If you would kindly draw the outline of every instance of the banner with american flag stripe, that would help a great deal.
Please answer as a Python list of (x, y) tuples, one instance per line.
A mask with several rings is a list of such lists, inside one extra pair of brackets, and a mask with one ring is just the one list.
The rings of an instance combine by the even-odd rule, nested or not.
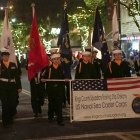
[(106, 79), (92, 80), (76, 80), (72, 81), (72, 91), (71, 93), (72, 101), (71, 103), (73, 119), (70, 121), (86, 121), (97, 120), (114, 119), (135, 118), (140, 118), (140, 78), (119, 78), (117, 79), (112, 79), (104, 80)]

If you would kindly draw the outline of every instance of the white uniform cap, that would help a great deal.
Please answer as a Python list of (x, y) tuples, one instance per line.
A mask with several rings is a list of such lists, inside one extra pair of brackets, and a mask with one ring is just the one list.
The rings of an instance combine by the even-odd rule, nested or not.
[(87, 51), (83, 52), (82, 51), (82, 55), (91, 55), (91, 52)]
[(1, 51), (1, 55), (10, 55), (10, 53), (8, 49), (4, 48), (2, 48)]
[(121, 54), (122, 52), (123, 51), (116, 49), (118, 50), (115, 50), (111, 53), (116, 54)]
[(4, 48), (2, 48), (1, 50), (2, 54), (3, 52), (8, 53), (10, 53), (8, 49)]
[(93, 49), (92, 52), (94, 52), (98, 53), (99, 52), (95, 49)]
[(54, 54), (53, 54), (49, 57), (52, 59), (61, 57), (60, 56), (60, 54), (58, 53)]

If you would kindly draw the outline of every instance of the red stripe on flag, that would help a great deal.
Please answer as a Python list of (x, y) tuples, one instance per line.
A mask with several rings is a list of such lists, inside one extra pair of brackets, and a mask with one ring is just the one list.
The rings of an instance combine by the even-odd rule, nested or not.
[(124, 87), (115, 87), (117, 88), (113, 87), (115, 88), (108, 87), (109, 92), (110, 91), (117, 90), (125, 90), (137, 88), (140, 88), (140, 85), (135, 85), (137, 86)]
[(118, 83), (116, 79), (116, 81), (112, 80), (114, 81), (108, 82), (108, 85), (118, 85), (129, 84), (133, 84), (140, 83), (140, 80), (130, 81), (132, 80), (128, 81), (123, 82), (125, 81), (119, 82)]
[(108, 80), (107, 81), (108, 90), (112, 91), (115, 90), (125, 90), (137, 88), (140, 88), (140, 78), (120, 78), (118, 79), (114, 79), (110, 80), (112, 79)]

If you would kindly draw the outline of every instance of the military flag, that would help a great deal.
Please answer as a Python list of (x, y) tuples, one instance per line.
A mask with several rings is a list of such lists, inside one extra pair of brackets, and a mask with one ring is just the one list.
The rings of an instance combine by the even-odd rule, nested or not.
[(104, 72), (106, 71), (105, 69), (107, 65), (110, 60), (110, 56), (107, 43), (104, 38), (104, 32), (102, 22), (100, 16), (99, 9), (97, 6), (96, 10), (95, 19), (94, 28), (92, 41), (92, 45), (96, 48), (101, 51), (102, 59), (102, 63), (104, 66)]
[(68, 18), (67, 11), (67, 0), (66, 0), (64, 4), (63, 14), (61, 24), (61, 28), (60, 33), (58, 37), (58, 41), (57, 44), (60, 49), (61, 56), (62, 60), (62, 63), (64, 71), (65, 78), (69, 78), (67, 79), (71, 78), (71, 71), (72, 57), (72, 53), (70, 45), (69, 30)]
[(38, 30), (38, 26), (37, 24), (35, 10), (34, 6), (32, 6), (33, 14), (33, 18), (31, 30), (30, 35), (29, 47), (28, 60), (28, 79), (30, 80), (39, 72), (49, 64), (48, 56), (47, 55), (45, 51), (45, 48), (40, 38)]
[(101, 50), (102, 44), (102, 40), (104, 36), (104, 32), (102, 22), (100, 16), (99, 9), (97, 6), (95, 16), (94, 26), (93, 35), (92, 41), (92, 45), (99, 50)]
[(3, 24), (3, 28), (2, 32), (1, 41), (0, 50), (3, 49), (3, 48), (8, 50), (10, 54), (9, 59), (9, 61), (14, 63), (17, 64), (15, 53), (15, 50), (13, 42), (12, 34), (10, 24), (8, 18), (8, 8), (6, 8), (5, 11), (5, 15)]
[(116, 10), (116, 6), (115, 4), (114, 9), (112, 21), (112, 32), (113, 36), (112, 34), (113, 39), (113, 43), (114, 47), (118, 47), (119, 46), (118, 42), (119, 44), (119, 34), (118, 21)]

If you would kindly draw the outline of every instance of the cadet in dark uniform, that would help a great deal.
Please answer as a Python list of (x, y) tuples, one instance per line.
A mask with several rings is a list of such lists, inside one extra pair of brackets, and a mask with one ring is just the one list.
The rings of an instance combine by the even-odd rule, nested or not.
[(4, 126), (5, 127), (9, 126), (13, 121), (13, 117), (15, 113), (15, 110), (17, 98), (17, 89), (19, 93), (20, 91), (21, 93), (21, 84), (20, 79), (17, 68), (15, 63), (9, 62), (9, 56), (10, 54), (7, 49), (3, 49), (1, 52), (2, 60), (0, 64), (0, 93), (2, 105), (2, 122)]
[(40, 72), (30, 81), (31, 97), (31, 103), (34, 115), (34, 117), (41, 117), (42, 115), (42, 110), (41, 106), (43, 106), (44, 102), (45, 86), (45, 84), (40, 82), (40, 80), (41, 72)]
[(76, 68), (75, 79), (94, 79), (96, 77), (95, 72), (95, 70), (90, 62), (91, 60), (91, 53), (87, 51), (86, 51), (82, 53), (82, 57), (79, 63)]
[[(72, 49), (71, 51), (70, 46), (68, 42), (66, 41), (63, 45), (63, 47), (61, 49), (61, 61), (63, 68), (64, 73), (64, 77), (65, 79), (69, 79), (70, 80), (72, 78), (71, 73), (72, 57)], [(66, 107), (66, 98), (69, 105), (70, 103), (70, 84), (68, 80), (67, 81), (65, 84), (66, 86), (66, 92), (65, 90), (66, 94), (64, 96), (64, 101), (63, 106)]]
[(108, 71), (107, 76), (109, 78), (116, 78), (127, 77), (131, 77), (130, 69), (129, 64), (127, 61), (123, 60), (122, 59), (122, 51), (120, 50), (114, 50), (113, 53), (114, 61), (113, 59), (110, 63), (109, 61), (108, 67)]
[(103, 68), (101, 59), (97, 58), (97, 55), (98, 51), (94, 49), (92, 51), (92, 61), (93, 67), (95, 70), (96, 75), (95, 73), (96, 76), (95, 79), (100, 79), (103, 73)]
[[(63, 125), (62, 111), (62, 107), (63, 97), (65, 90), (65, 85), (64, 81), (50, 81), (46, 82), (46, 90), (48, 94), (48, 102), (49, 100), (48, 107), (48, 118), (50, 122), (52, 122), (54, 118), (55, 114), (57, 118), (57, 122), (59, 126), (60, 125), (63, 126), (64, 124)], [(64, 79), (64, 73), (61, 65), (60, 64), (60, 54), (52, 54), (51, 57), (52, 65), (48, 66), (43, 73), (43, 77), (41, 81), (44, 82), (45, 82), (44, 79), (56, 79), (61, 80), (59, 79)]]

